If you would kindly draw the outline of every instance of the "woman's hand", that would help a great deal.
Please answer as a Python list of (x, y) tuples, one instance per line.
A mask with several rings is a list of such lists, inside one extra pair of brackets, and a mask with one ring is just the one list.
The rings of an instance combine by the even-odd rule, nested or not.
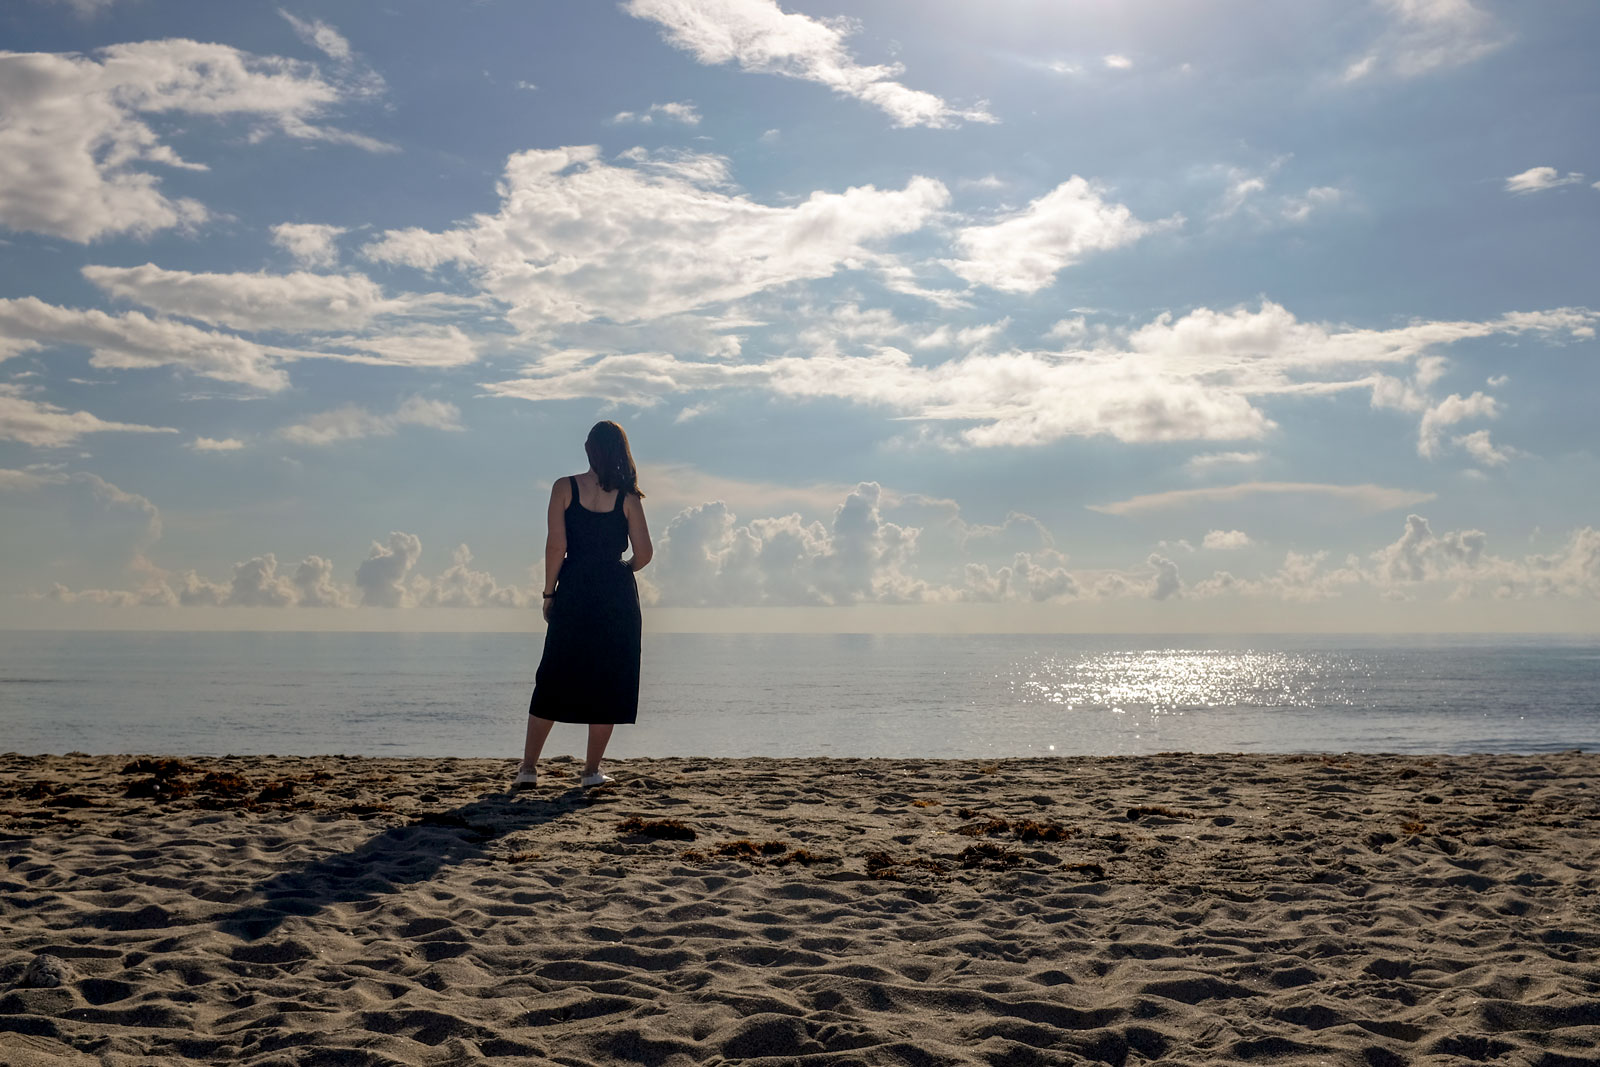
[(547, 597), (543, 599), (542, 612), (544, 620), (548, 623), (550, 619), (552, 608), (554, 601), (553, 597)]

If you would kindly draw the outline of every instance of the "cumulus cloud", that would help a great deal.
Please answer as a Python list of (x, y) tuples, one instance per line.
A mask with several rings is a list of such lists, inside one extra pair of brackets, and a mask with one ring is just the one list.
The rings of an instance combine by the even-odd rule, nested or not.
[(1499, 412), (1499, 404), (1494, 398), (1481, 392), (1475, 392), (1465, 397), (1458, 394), (1451, 394), (1430, 407), (1423, 413), (1419, 428), (1418, 453), (1427, 458), (1435, 458), (1439, 452), (1441, 435), (1444, 428), (1469, 418), (1495, 418)]
[(282, 438), (297, 444), (312, 446), (324, 446), (346, 441), (378, 436), (393, 436), (401, 427), (414, 426), (457, 432), (463, 429), (459, 421), (460, 411), (453, 403), (412, 396), (391, 413), (375, 413), (356, 405), (349, 405), (312, 415), (303, 422), (284, 427), (279, 433)]
[(1202, 548), (1209, 550), (1233, 550), (1242, 549), (1250, 546), (1255, 543), (1244, 531), (1215, 529), (1208, 532), (1202, 540)]
[(0, 383), (0, 439), (13, 440), (36, 447), (60, 447), (75, 444), (82, 435), (105, 432), (178, 433), (175, 428), (105, 421), (86, 411), (69, 411), (47, 402), (26, 398), (18, 386)]
[(1517, 450), (1507, 447), (1496, 447), (1491, 440), (1490, 431), (1485, 429), (1453, 437), (1453, 443), (1464, 451), (1480, 464), (1493, 467), (1504, 466), (1517, 454)]
[(1034, 293), (1049, 285), (1061, 270), (1093, 253), (1127, 245), (1155, 230), (1181, 223), (1178, 218), (1152, 224), (1137, 219), (1126, 205), (1106, 201), (1104, 190), (1075, 175), (1018, 212), (995, 223), (965, 227), (957, 232), (954, 242), (962, 257), (944, 260), (945, 265), (968, 282), (1012, 293)]
[(899, 64), (863, 66), (854, 59), (844, 43), (855, 25), (850, 19), (821, 20), (782, 10), (774, 0), (628, 0), (623, 9), (636, 17), (660, 24), (667, 42), (694, 56), (697, 61), (710, 66), (736, 62), (743, 71), (778, 75), (817, 83), (881, 109), (899, 126), (951, 127), (963, 121), (992, 122), (996, 120), (981, 106), (966, 109), (954, 108), (935, 94), (909, 88), (896, 80), (904, 71)]
[(1584, 175), (1578, 172), (1570, 172), (1563, 176), (1556, 168), (1548, 166), (1537, 166), (1507, 178), (1505, 184), (1506, 192), (1521, 194), (1537, 192), (1572, 184), (1580, 184), (1584, 179)]
[(795, 204), (774, 208), (721, 188), (727, 171), (711, 157), (665, 159), (635, 156), (623, 166), (602, 161), (598, 147), (524, 151), (510, 157), (500, 186), (501, 206), (495, 215), (481, 215), (462, 227), (437, 233), (416, 229), (390, 231), (363, 250), (370, 259), (431, 270), (453, 263), (466, 268), (486, 292), (510, 306), (510, 321), (530, 332), (604, 317), (620, 324), (650, 320), (732, 300), (792, 282), (828, 277), (843, 267), (871, 264), (879, 258), (872, 246), (922, 227), (949, 199), (941, 182), (913, 177), (902, 191), (857, 186), (842, 193), (816, 192)]
[(971, 562), (964, 565), (961, 586), (954, 591), (957, 599), (980, 602), (1026, 601), (1037, 602), (1067, 600), (1079, 596), (1081, 591), (1077, 580), (1061, 562), (1060, 554), (1047, 549), (1037, 553), (1017, 552), (1009, 564), (992, 568), (983, 562)]
[(396, 531), (391, 533), (387, 544), (373, 541), (366, 560), (359, 565), (355, 581), (362, 605), (394, 608), (415, 606), (417, 601), (412, 582), (408, 581), (421, 553), (421, 541), (416, 535)]
[(347, 232), (346, 228), (327, 224), (301, 223), (281, 223), (271, 227), (272, 243), (286, 251), (302, 266), (309, 268), (331, 268), (336, 264), (338, 257), (336, 238)]
[(332, 561), (312, 554), (301, 561), (291, 579), (297, 595), (299, 607), (348, 607), (351, 602), (349, 593), (335, 581)]
[(1346, 83), (1382, 77), (1410, 78), (1470, 63), (1494, 51), (1510, 39), (1491, 16), (1472, 0), (1374, 0), (1373, 5), (1387, 25), (1370, 48), (1347, 65), (1343, 77)]
[(1108, 54), (1103, 57), (1103, 63), (1108, 68), (1118, 70), (1124, 70), (1131, 69), (1133, 64), (1130, 58), (1124, 55), (1112, 53), (1114, 54)]
[(611, 122), (618, 124), (634, 124), (649, 125), (654, 123), (658, 118), (691, 126), (697, 126), (701, 121), (701, 116), (695, 106), (690, 102), (670, 102), (663, 104), (653, 104), (643, 112), (623, 111), (613, 116)]
[(294, 138), (348, 142), (370, 150), (386, 147), (373, 140), (327, 127), (316, 121), (345, 95), (311, 66), (276, 57), (255, 56), (227, 46), (178, 39), (114, 45), (91, 54), (0, 53), (0, 171), (0, 225), (84, 242), (116, 234), (146, 235), (164, 229), (196, 225), (209, 217), (206, 207), (190, 198), (164, 196), (156, 167), (206, 170), (206, 165), (185, 160), (140, 117), (155, 114), (255, 118), (274, 131)]
[(882, 489), (877, 483), (860, 483), (834, 511), (831, 524), (805, 520), (798, 514), (741, 522), (721, 500), (686, 508), (668, 522), (659, 541), (657, 583), (661, 604), (690, 606), (740, 604), (796, 605), (849, 604), (860, 602), (901, 603), (924, 599), (927, 585), (909, 573), (920, 530), (887, 521), (881, 515)]
[(1155, 572), (1148, 594), (1152, 599), (1163, 600), (1183, 596), (1183, 585), (1177, 564), (1171, 560), (1152, 553), (1147, 559), (1147, 563)]
[(490, 573), (471, 569), (473, 556), (467, 545), (461, 544), (453, 552), (451, 566), (427, 584), (419, 599), (419, 605), (429, 607), (479, 608), (484, 607), (523, 607), (529, 603), (527, 594), (513, 586), (501, 586)]

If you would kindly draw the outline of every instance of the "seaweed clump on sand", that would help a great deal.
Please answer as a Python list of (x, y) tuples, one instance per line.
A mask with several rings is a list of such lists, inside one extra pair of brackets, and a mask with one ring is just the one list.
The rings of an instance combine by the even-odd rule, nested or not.
[(1011, 850), (991, 842), (980, 842), (965, 849), (958, 855), (957, 859), (963, 869), (998, 870), (1008, 870), (1024, 863), (1023, 857)]
[(1192, 820), (1200, 817), (1198, 813), (1180, 810), (1158, 805), (1148, 805), (1128, 808), (1126, 815), (1128, 821), (1133, 822), (1147, 816), (1154, 816), (1177, 820)]
[[(1031, 819), (1009, 820), (1002, 818), (991, 817), (983, 821), (972, 823), (958, 828), (955, 832), (969, 837), (992, 836), (1009, 833), (1019, 841), (1028, 842), (1042, 841), (1057, 842), (1079, 836), (1079, 831), (1053, 822), (1042, 822)], [(963, 808), (962, 817), (974, 817), (977, 813)]]
[(679, 820), (670, 818), (650, 820), (634, 815), (626, 818), (617, 825), (617, 832), (621, 835), (635, 834), (658, 839), (693, 841), (697, 839), (697, 832), (691, 827)]
[(878, 880), (906, 881), (904, 871), (919, 870), (938, 875), (946, 874), (948, 869), (937, 861), (922, 857), (898, 858), (882, 851), (870, 851), (864, 855), (867, 876)]

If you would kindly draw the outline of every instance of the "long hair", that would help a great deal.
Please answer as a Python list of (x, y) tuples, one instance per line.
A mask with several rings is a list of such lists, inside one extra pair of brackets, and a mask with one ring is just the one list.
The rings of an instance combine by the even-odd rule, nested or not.
[(642, 499), (645, 495), (637, 483), (637, 469), (633, 459), (626, 434), (618, 424), (609, 420), (596, 423), (592, 428), (585, 442), (585, 451), (604, 491), (619, 490), (632, 493)]

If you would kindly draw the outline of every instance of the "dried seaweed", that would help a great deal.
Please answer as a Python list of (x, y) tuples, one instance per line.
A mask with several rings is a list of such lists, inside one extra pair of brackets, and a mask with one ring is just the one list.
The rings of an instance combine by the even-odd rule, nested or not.
[(697, 839), (697, 832), (691, 827), (676, 819), (646, 820), (635, 814), (623, 820), (618, 825), (617, 830), (619, 834), (637, 834), (658, 839), (664, 839), (693, 841)]

